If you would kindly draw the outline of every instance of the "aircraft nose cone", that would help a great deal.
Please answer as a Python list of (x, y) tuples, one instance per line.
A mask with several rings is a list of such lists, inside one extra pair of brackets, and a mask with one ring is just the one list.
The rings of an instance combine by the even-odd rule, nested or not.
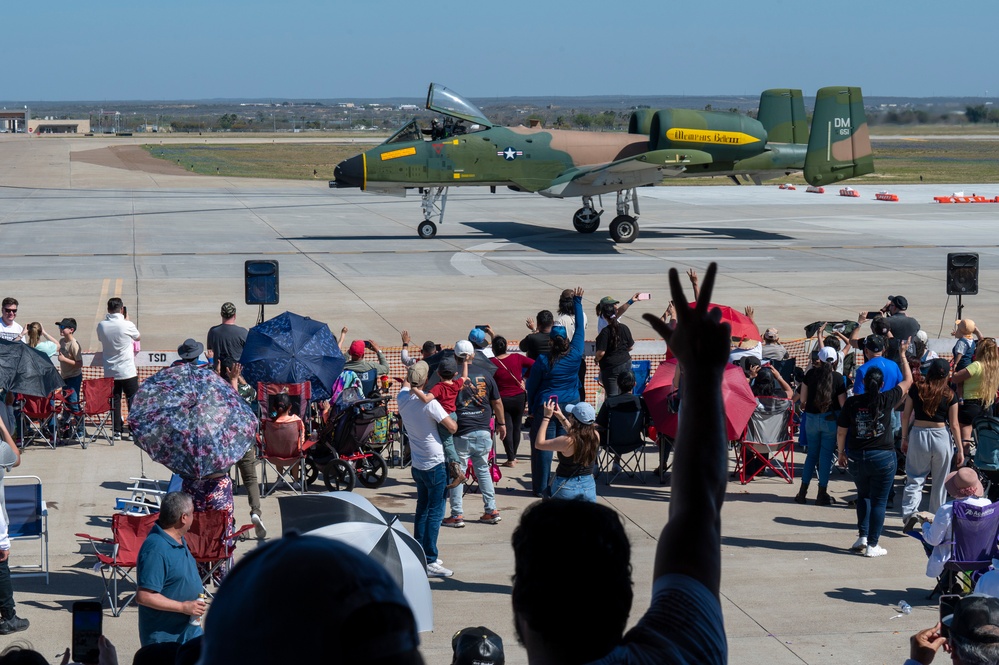
[(362, 187), (364, 183), (364, 161), (362, 155), (357, 155), (343, 161), (336, 166), (334, 170), (334, 178), (338, 187)]

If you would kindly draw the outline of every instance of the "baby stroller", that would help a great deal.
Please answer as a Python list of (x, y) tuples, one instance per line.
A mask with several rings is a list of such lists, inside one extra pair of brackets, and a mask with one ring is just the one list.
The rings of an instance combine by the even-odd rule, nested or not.
[(378, 397), (338, 403), (330, 416), (320, 427), (316, 444), (309, 449), (306, 464), (307, 481), (313, 482), (321, 472), (328, 491), (351, 491), (357, 482), (368, 488), (380, 488), (387, 476), (387, 464), (380, 454), (368, 447), (377, 419), (386, 417), (389, 395)]

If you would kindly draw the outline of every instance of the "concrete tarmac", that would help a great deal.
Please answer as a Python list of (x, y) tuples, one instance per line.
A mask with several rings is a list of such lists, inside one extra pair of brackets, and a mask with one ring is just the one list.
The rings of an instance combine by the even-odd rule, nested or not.
[[(560, 289), (582, 285), (589, 314), (601, 296), (650, 291), (654, 299), (634, 305), (627, 320), (636, 338), (653, 337), (638, 315), (663, 312), (668, 298), (665, 276), (668, 267), (704, 269), (711, 260), (721, 264), (715, 302), (754, 306), (760, 327), (776, 326), (791, 340), (811, 321), (851, 319), (901, 293), (931, 337), (947, 337), (956, 316), (956, 298), (945, 295), (945, 254), (973, 250), (981, 255), (980, 293), (964, 299), (965, 311), (990, 336), (999, 328), (994, 204), (938, 205), (931, 197), (961, 191), (996, 196), (999, 185), (888, 186), (900, 203), (874, 201), (875, 186), (858, 186), (858, 199), (765, 187), (665, 187), (640, 189), (641, 237), (631, 245), (614, 245), (604, 225), (593, 235), (576, 234), (569, 220), (579, 203), (476, 188), (452, 191), (444, 224), (435, 240), (418, 240), (419, 200), (328, 189), (325, 182), (293, 182), (153, 174), (74, 161), (71, 153), (141, 139), (58, 138), (0, 135), (0, 261), (4, 266), (1, 292), (20, 299), (19, 323), (77, 317), (84, 349), (100, 347), (93, 332), (108, 296), (121, 295), (143, 334), (143, 350), (174, 349), (185, 337), (203, 338), (224, 300), (237, 302), (239, 324), (252, 325), (257, 311), (242, 304), (244, 260), (264, 257), (281, 261), (281, 305), (267, 309), (268, 317), (286, 309), (350, 329), (349, 336), (395, 346), (400, 330), (449, 344), (483, 322), (513, 340), (524, 334), (523, 320), (555, 305)], [(889, 516), (883, 541), (890, 555), (872, 561), (847, 552), (856, 535), (850, 478), (835, 473), (829, 491), (841, 501), (833, 507), (799, 506), (790, 500), (797, 488), (771, 476), (744, 486), (733, 480), (723, 514), (723, 605), (732, 663), (899, 663), (908, 655), (908, 635), (935, 622), (936, 606), (925, 598), (934, 583), (924, 575), (925, 557), (915, 541), (902, 535), (897, 507)], [(16, 580), (16, 600), (33, 627), (21, 635), (50, 657), (69, 643), (71, 602), (99, 597), (101, 583), (74, 532), (106, 535), (116, 496), (122, 496), (127, 479), (140, 473), (140, 455), (132, 443), (51, 450), (28, 448), (18, 473), (41, 475), (50, 507), (52, 583)], [(521, 512), (530, 502), (526, 455), (517, 468), (507, 470), (497, 492), (502, 523), (441, 530), (441, 555), (456, 577), (433, 581), (437, 629), (422, 637), (427, 663), (450, 663), (450, 635), (466, 625), (489, 625), (506, 639), (508, 663), (527, 662), (513, 635), (509, 598), (513, 562), (508, 540)], [(597, 486), (601, 501), (622, 513), (632, 543), (636, 598), (631, 620), (637, 620), (648, 604), (655, 543), (667, 513), (670, 488), (653, 480)], [(416, 493), (408, 471), (393, 471), (381, 490), (357, 490), (410, 522)], [(127, 663), (137, 646), (135, 609), (116, 619), (105, 613), (105, 630)], [(264, 500), (265, 519), (273, 535), (281, 532), (276, 500)], [(145, 474), (165, 479), (167, 471), (145, 459)], [(897, 619), (893, 605), (904, 598), (915, 610)], [(13, 558), (32, 556), (30, 544), (16, 543)], [(310, 581), (289, 575), (290, 589), (305, 589)], [(474, 516), (479, 498), (467, 497), (466, 516)], [(236, 514), (247, 521), (245, 498), (239, 495)], [(613, 216), (613, 198), (606, 197), (605, 222)]]

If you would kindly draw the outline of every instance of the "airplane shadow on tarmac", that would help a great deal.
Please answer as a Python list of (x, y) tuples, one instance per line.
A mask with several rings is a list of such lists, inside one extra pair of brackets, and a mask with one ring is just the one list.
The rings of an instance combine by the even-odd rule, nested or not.
[[(468, 222), (461, 225), (476, 230), (482, 235), (451, 235), (440, 233), (433, 239), (440, 241), (467, 241), (479, 239), (483, 242), (507, 240), (515, 244), (541, 252), (556, 254), (574, 254), (582, 250), (588, 253), (617, 254), (621, 249), (634, 248), (641, 249), (643, 240), (674, 240), (695, 239), (699, 241), (714, 240), (721, 242), (728, 240), (764, 242), (789, 241), (795, 238), (784, 234), (768, 232), (746, 227), (698, 227), (692, 226), (657, 228), (642, 228), (637, 243), (617, 246), (603, 228), (592, 234), (581, 234), (569, 229), (540, 228), (534, 225), (510, 221), (491, 222)], [(415, 232), (365, 237), (354, 235), (330, 235), (290, 236), (277, 238), (286, 241), (325, 241), (378, 240), (394, 241), (417, 240)]]

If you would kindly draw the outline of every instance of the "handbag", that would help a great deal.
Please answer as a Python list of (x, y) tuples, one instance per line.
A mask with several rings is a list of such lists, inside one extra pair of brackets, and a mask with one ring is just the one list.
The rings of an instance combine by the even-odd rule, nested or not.
[(522, 377), (518, 377), (498, 358), (494, 358), (499, 365), (505, 369), (518, 383), (522, 391), (526, 392), (526, 384)]

